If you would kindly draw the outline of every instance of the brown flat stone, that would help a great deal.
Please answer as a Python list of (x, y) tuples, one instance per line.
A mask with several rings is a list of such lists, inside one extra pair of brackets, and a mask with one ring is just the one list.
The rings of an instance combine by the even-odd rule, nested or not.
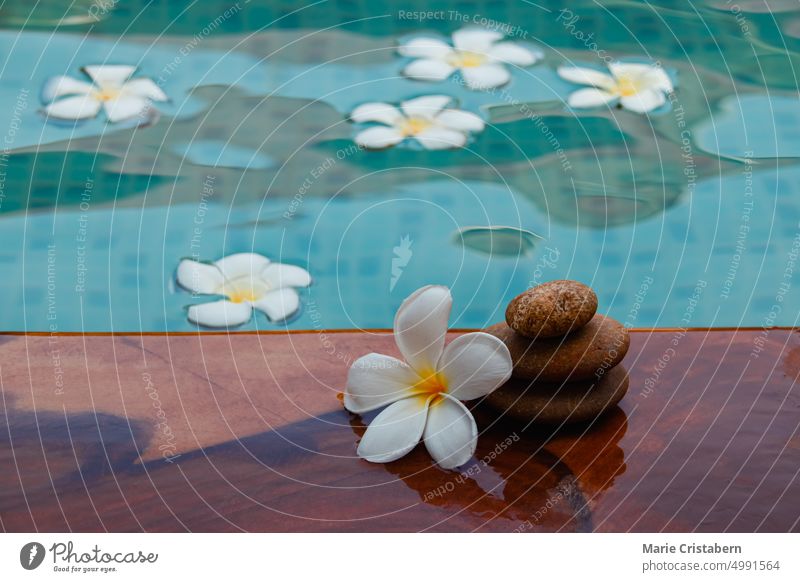
[(507, 325), (518, 333), (533, 338), (546, 338), (562, 336), (579, 329), (588, 323), (596, 313), (598, 303), (597, 296), (591, 288), (577, 281), (569, 280), (557, 280), (541, 284), (526, 291), (514, 298), (507, 307), (505, 314)]
[(564, 383), (547, 383), (513, 378), (501, 387), (485, 397), (485, 402), (495, 409), (519, 421), (547, 424), (571, 423), (591, 420), (598, 417), (618, 403), (626, 394), (629, 384), (628, 374), (624, 367), (618, 366), (607, 371), (599, 381), (594, 380)]
[(627, 353), (630, 343), (628, 331), (617, 321), (597, 313), (589, 323), (580, 329), (564, 337), (533, 340), (517, 333), (504, 322), (489, 327), (485, 331), (501, 339), (509, 349), (514, 366), (513, 376), (547, 382), (573, 381), (590, 379), (617, 365)]

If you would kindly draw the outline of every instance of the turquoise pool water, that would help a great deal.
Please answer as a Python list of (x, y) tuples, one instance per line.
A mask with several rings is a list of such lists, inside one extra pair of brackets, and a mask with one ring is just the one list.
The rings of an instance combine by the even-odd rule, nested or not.
[[(414, 289), (432, 283), (449, 285), (455, 297), (453, 326), (478, 328), (501, 319), (506, 302), (533, 283), (559, 278), (579, 279), (597, 289), (601, 310), (632, 326), (729, 326), (796, 325), (800, 306), (795, 270), (800, 241), (800, 110), (797, 61), (800, 48), (800, 4), (788, 1), (633, 2), (493, 2), (268, 2), (54, 2), (5, 4), (0, 11), (0, 96), (4, 152), (0, 156), (0, 291), (11, 307), (0, 312), (0, 329), (7, 331), (153, 331), (198, 329), (187, 318), (187, 306), (209, 300), (193, 296), (175, 283), (175, 271), (182, 257), (209, 261), (242, 251), (307, 268), (315, 281), (300, 292), (301, 310), (285, 322), (271, 322), (261, 313), (239, 329), (390, 328), (397, 305)], [(443, 38), (468, 25), (503, 31), (508, 40), (542, 56), (533, 66), (511, 67), (511, 82), (495, 90), (471, 91), (456, 76), (437, 82), (409, 79), (400, 73), (412, 59), (398, 55), (397, 46), (422, 35)], [(157, 83), (171, 101), (153, 104), (158, 113), (142, 126), (136, 120), (110, 124), (104, 114), (75, 124), (43, 116), (42, 87), (55, 75), (83, 78), (81, 66), (127, 63)], [(382, 151), (361, 150), (353, 140), (362, 128), (347, 117), (358, 105), (371, 101), (395, 103), (431, 94), (452, 96), (454, 106), (481, 116), (487, 125), (460, 148), (432, 151), (405, 143)], [(609, 59), (662, 65), (677, 89), (664, 106), (645, 114), (605, 107), (574, 109), (564, 103), (578, 87), (557, 75), (558, 66), (580, 64), (601, 70)]]

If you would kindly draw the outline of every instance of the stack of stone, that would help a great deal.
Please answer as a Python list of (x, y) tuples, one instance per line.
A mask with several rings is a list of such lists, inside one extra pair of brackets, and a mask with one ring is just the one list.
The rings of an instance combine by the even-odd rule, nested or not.
[(502, 340), (509, 349), (513, 363), (512, 378), (504, 385), (486, 397), (486, 402), (495, 409), (519, 420), (548, 424), (558, 424), (591, 420), (616, 405), (628, 390), (628, 374), (619, 364), (629, 349), (629, 336), (624, 326), (612, 319), (596, 313), (598, 304), (596, 295), (591, 288), (577, 281), (560, 280), (541, 284), (524, 292), (511, 301), (506, 310), (506, 322), (493, 325), (485, 331)]

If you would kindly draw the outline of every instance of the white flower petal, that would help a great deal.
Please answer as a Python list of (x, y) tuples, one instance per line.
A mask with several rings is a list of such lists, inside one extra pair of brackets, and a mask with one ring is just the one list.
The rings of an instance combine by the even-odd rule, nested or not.
[(660, 90), (667, 93), (670, 93), (674, 91), (674, 87), (672, 81), (666, 72), (661, 67), (654, 67), (644, 75), (646, 85), (651, 88)]
[(83, 67), (83, 71), (101, 88), (119, 88), (136, 71), (137, 67), (124, 65), (96, 65)]
[(179, 285), (185, 289), (193, 293), (204, 294), (217, 294), (224, 283), (224, 278), (221, 272), (215, 265), (203, 263), (188, 259), (184, 259), (179, 264), (177, 269), (176, 278)]
[(113, 122), (117, 122), (133, 118), (139, 115), (149, 107), (149, 100), (136, 96), (124, 95), (105, 101), (103, 105), (109, 121)]
[(188, 319), (197, 324), (208, 327), (233, 327), (238, 326), (247, 322), (251, 319), (252, 313), (252, 307), (247, 303), (236, 303), (225, 300), (218, 301), (190, 306), (188, 310)]
[(90, 93), (93, 89), (92, 84), (66, 76), (58, 76), (50, 79), (44, 84), (41, 97), (44, 102), (48, 103), (59, 97), (66, 95), (84, 95)]
[(393, 125), (401, 119), (402, 115), (396, 107), (388, 103), (376, 102), (371, 102), (360, 105), (351, 112), (350, 117), (356, 123), (377, 122), (387, 125)]
[(394, 323), (395, 340), (401, 353), (410, 366), (423, 376), (427, 376), (435, 370), (442, 353), (452, 304), (452, 298), (448, 287), (431, 285), (421, 288), (410, 295), (400, 306), (395, 316)]
[(557, 69), (558, 75), (564, 79), (573, 83), (580, 84), (586, 84), (608, 90), (610, 90), (617, 84), (613, 77), (605, 73), (592, 69), (580, 67), (574, 67), (562, 66)]
[(461, 110), (451, 109), (446, 109), (436, 116), (436, 122), (448, 128), (462, 132), (475, 131), (481, 131), (485, 128), (485, 123), (481, 117), (473, 113)]
[(459, 400), (470, 400), (483, 397), (502, 385), (510, 378), (513, 366), (510, 354), (505, 344), (494, 336), (481, 332), (476, 332), (460, 336), (448, 344), (444, 351), (438, 367), (439, 372), (447, 379), (448, 394)]
[(425, 427), (428, 410), (428, 399), (421, 397), (412, 397), (401, 400), (390, 405), (377, 416), (369, 426), (358, 447), (357, 454), (369, 462), (382, 463), (391, 462), (404, 456), (416, 446), (422, 436)]
[(452, 101), (452, 97), (444, 95), (429, 95), (412, 99), (401, 103), (401, 108), (405, 115), (409, 117), (422, 117), (428, 119), (433, 119)]
[(622, 97), (620, 101), (623, 107), (631, 111), (639, 113), (645, 113), (663, 106), (666, 102), (666, 97), (662, 91), (655, 89), (643, 90), (632, 96)]
[(87, 94), (88, 95), (78, 95), (61, 99), (47, 105), (43, 110), (48, 116), (62, 119), (77, 120), (95, 117), (99, 113), (101, 106), (101, 102)]
[(579, 108), (585, 108), (601, 106), (617, 99), (617, 96), (601, 89), (591, 87), (575, 91), (569, 95), (567, 102), (570, 107)]
[(541, 54), (534, 53), (526, 48), (512, 42), (502, 42), (492, 46), (487, 53), (490, 58), (510, 64), (524, 67), (532, 65), (541, 58)]
[(485, 64), (475, 67), (461, 68), (460, 72), (469, 88), (475, 90), (483, 90), (502, 86), (510, 81), (511, 76), (507, 69), (501, 64)]
[(452, 36), (454, 45), (457, 49), (483, 53), (487, 53), (491, 45), (504, 37), (503, 33), (477, 28), (467, 28), (454, 32)]
[(663, 71), (655, 71), (648, 75), (648, 83), (652, 88), (657, 89), (666, 93), (671, 93), (675, 90), (672, 82), (668, 75)]
[(638, 77), (644, 75), (656, 67), (646, 64), (640, 63), (633, 63), (613, 62), (608, 65), (609, 69), (614, 76), (618, 78), (623, 76), (632, 77)]
[(167, 101), (168, 97), (156, 83), (150, 79), (146, 78), (137, 78), (124, 83), (122, 89), (125, 93), (130, 95), (149, 99), (155, 101)]
[(419, 59), (410, 63), (402, 70), (402, 74), (412, 79), (431, 81), (441, 81), (447, 78), (455, 72), (456, 68), (442, 60), (423, 58), (425, 59)]
[(674, 90), (672, 82), (664, 69), (658, 66), (638, 63), (610, 63), (609, 68), (615, 77), (628, 77), (637, 79), (640, 85), (645, 88), (656, 89), (669, 93)]
[(674, 92), (674, 86), (668, 74), (662, 68), (655, 68), (655, 70), (651, 71), (646, 74), (646, 78), (647, 78), (652, 87), (668, 93)]
[(467, 136), (462, 132), (442, 127), (434, 127), (426, 129), (413, 137), (426, 149), (433, 150), (450, 149), (464, 146), (467, 140)]
[(398, 359), (385, 355), (374, 353), (370, 353), (356, 360), (349, 369), (344, 398), (344, 404), (346, 409), (354, 413), (362, 413), (376, 409), (408, 397), (410, 387), (419, 381), (419, 376), (406, 364)]
[(271, 263), (261, 272), (261, 279), (267, 283), (271, 289), (276, 289), (288, 287), (306, 287), (310, 285), (312, 280), (308, 271), (300, 267), (293, 265), (278, 263)]
[(453, 398), (445, 396), (439, 399), (430, 406), (423, 434), (425, 445), (430, 454), (441, 468), (450, 469), (463, 465), (472, 457), (476, 449), (477, 441), (477, 427), (472, 415), (465, 406)]
[(439, 39), (426, 37), (417, 37), (401, 45), (398, 49), (399, 54), (406, 57), (423, 58), (443, 59), (453, 50), (451, 46), (445, 42)]
[(463, 147), (467, 142), (467, 136), (462, 132), (444, 127), (431, 127), (413, 137), (427, 150), (446, 150)]
[(227, 256), (215, 262), (216, 267), (220, 270), (225, 278), (230, 281), (242, 277), (259, 278), (261, 274), (270, 263), (269, 259), (259, 254), (253, 253), (236, 253)]
[(294, 314), (299, 308), (299, 295), (292, 287), (287, 287), (270, 291), (260, 298), (252, 303), (253, 306), (266, 314), (272, 322), (282, 321)]
[(371, 127), (360, 132), (355, 136), (355, 142), (361, 146), (370, 149), (380, 149), (395, 145), (403, 141), (404, 137), (402, 133), (397, 129), (392, 127), (378, 126)]

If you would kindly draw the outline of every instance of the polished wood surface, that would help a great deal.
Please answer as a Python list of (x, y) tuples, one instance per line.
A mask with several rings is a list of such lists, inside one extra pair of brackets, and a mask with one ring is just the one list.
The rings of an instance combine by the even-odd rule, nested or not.
[(635, 331), (624, 365), (630, 372), (630, 391), (616, 409), (592, 423), (560, 429), (527, 427), (498, 416), (476, 402), (473, 408), (481, 431), (476, 457), (459, 471), (443, 471), (432, 464), (422, 445), (402, 460), (385, 465), (370, 464), (354, 456), (357, 444), (373, 414), (363, 418), (344, 412), (339, 397), (350, 361), (370, 351), (397, 354), (390, 334), (372, 332), (185, 335), (0, 336), (0, 525), (4, 531), (795, 531), (800, 530), (800, 389), (800, 336), (795, 330)]

